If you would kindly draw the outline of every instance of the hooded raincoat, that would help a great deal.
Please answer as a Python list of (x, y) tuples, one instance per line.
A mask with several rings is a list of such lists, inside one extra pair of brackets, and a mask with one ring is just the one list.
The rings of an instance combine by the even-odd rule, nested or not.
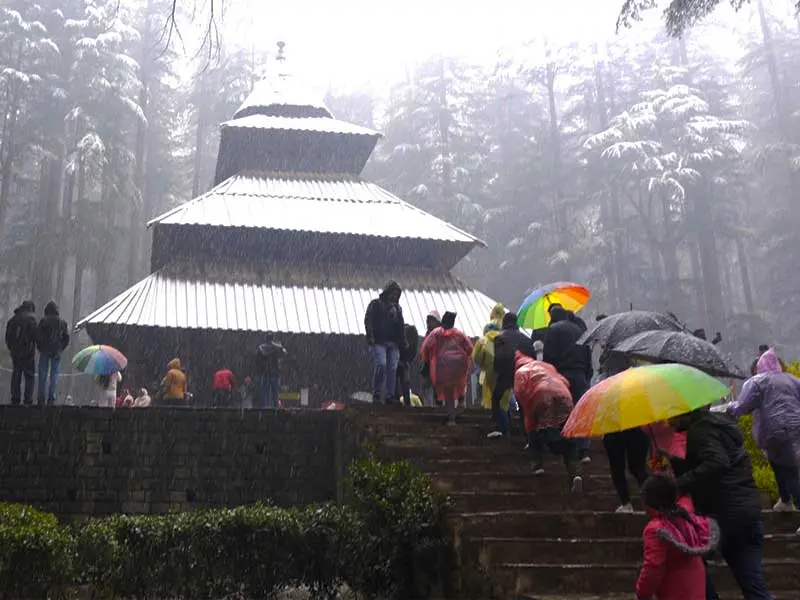
[(482, 392), (482, 408), (491, 409), (492, 395), (496, 381), (494, 370), (494, 340), (500, 333), (500, 326), (493, 321), (488, 324), (484, 329), (484, 335), (475, 343), (472, 356), (472, 360), (480, 370), (479, 382)]
[(800, 457), (800, 379), (783, 371), (780, 361), (774, 349), (769, 349), (759, 359), (757, 365), (757, 374), (746, 381), (739, 398), (728, 406), (728, 412), (736, 417), (752, 413), (753, 417), (753, 437), (758, 447), (764, 451), (770, 461), (780, 465), (795, 465)]
[(163, 381), (164, 397), (167, 400), (184, 400), (186, 392), (186, 376), (183, 371), (180, 360), (176, 358), (169, 362), (167, 366), (168, 370)]
[(422, 350), (422, 360), (430, 365), (430, 377), (440, 401), (455, 400), (466, 396), (467, 378), (470, 371), (473, 348), (472, 343), (466, 335), (446, 322), (447, 312), (443, 318), (444, 325), (437, 328), (427, 336), (423, 343)]
[(526, 433), (552, 428), (561, 429), (569, 416), (573, 405), (568, 381), (550, 364), (536, 360), (517, 352), (515, 360), (516, 370), (514, 378), (514, 393), (523, 410)]
[(652, 513), (652, 517), (643, 530), (644, 558), (636, 586), (636, 597), (641, 600), (706, 600), (706, 574), (702, 557), (714, 550), (718, 542), (719, 531), (715, 524), (707, 518), (695, 515), (689, 498), (681, 498), (677, 503), (687, 512), (689, 519), (679, 515), (669, 515)]

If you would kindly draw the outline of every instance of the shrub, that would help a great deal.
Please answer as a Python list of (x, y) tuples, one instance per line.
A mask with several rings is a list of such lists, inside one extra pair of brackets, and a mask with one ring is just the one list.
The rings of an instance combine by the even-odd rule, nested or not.
[(744, 435), (745, 441), (745, 448), (752, 462), (754, 479), (760, 491), (770, 494), (776, 500), (778, 496), (777, 482), (774, 477), (774, 474), (764, 453), (756, 444), (753, 438), (752, 431), (752, 425), (753, 419), (752, 415), (745, 415), (739, 419), (739, 425)]
[(428, 475), (420, 471), (407, 462), (384, 464), (372, 458), (353, 463), (349, 473), (349, 503), (359, 517), (358, 547), (352, 553), (347, 580), (351, 587), (369, 597), (381, 595), (392, 598), (427, 597), (431, 587), (437, 582), (439, 565), (447, 544), (444, 525), (447, 506), (445, 498), (435, 490)]
[(366, 597), (404, 598), (425, 597), (437, 578), (441, 551), (446, 547), (444, 532), (445, 500), (434, 491), (430, 478), (407, 463), (383, 464), (373, 459), (353, 464), (350, 472), (348, 501), (343, 505), (327, 504), (298, 508), (279, 508), (266, 504), (154, 516), (113, 516), (91, 520), (74, 529), (59, 525), (54, 516), (16, 505), (0, 505), (0, 597), (23, 598), (45, 598), (80, 583), (89, 587), (95, 597), (202, 599), (215, 598), (269, 598), (287, 587), (307, 587), (315, 598), (333, 598), (343, 583)]
[(43, 598), (63, 595), (65, 588), (71, 581), (74, 547), (72, 538), (51, 514), (40, 512), (28, 506), (13, 504), (0, 505), (0, 592), (4, 597), (17, 598)]

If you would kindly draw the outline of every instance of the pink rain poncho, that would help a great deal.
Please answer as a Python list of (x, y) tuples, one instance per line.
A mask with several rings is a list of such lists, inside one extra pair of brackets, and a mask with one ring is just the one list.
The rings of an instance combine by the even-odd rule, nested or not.
[(438, 327), (429, 334), (424, 340), (421, 352), (423, 361), (430, 365), (430, 377), (440, 401), (457, 400), (465, 396), (466, 392), (468, 375), (470, 371), (473, 346), (472, 342), (459, 330), (455, 328)]
[(728, 407), (728, 412), (736, 417), (753, 413), (753, 436), (756, 443), (766, 454), (770, 461), (783, 465), (795, 465), (800, 457), (800, 380), (792, 375), (783, 371), (778, 357), (774, 349), (770, 349), (759, 358), (757, 365), (757, 374), (746, 381), (738, 399)]
[(551, 428), (561, 429), (573, 408), (573, 404), (568, 381), (551, 365), (542, 361), (538, 361), (517, 352), (515, 358), (514, 394), (523, 409), (526, 433)]

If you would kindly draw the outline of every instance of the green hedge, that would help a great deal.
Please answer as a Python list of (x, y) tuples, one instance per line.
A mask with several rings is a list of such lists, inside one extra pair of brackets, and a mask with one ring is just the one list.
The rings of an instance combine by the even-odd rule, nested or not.
[(444, 528), (445, 498), (435, 493), (429, 477), (406, 463), (384, 464), (372, 459), (355, 463), (350, 470), (348, 501), (342, 505), (327, 504), (287, 509), (261, 504), (231, 509), (207, 510), (158, 516), (118, 516), (94, 519), (75, 529), (59, 525), (53, 516), (21, 506), (5, 505), (0, 512), (0, 598), (40, 598), (57, 595), (81, 585), (88, 586), (97, 598), (168, 598), (172, 599), (267, 598), (288, 587), (307, 587), (316, 598), (333, 598), (342, 585), (367, 598), (423, 598), (436, 582), (440, 558), (447, 547)]
[(752, 425), (753, 419), (752, 415), (747, 415), (740, 418), (739, 425), (745, 437), (745, 448), (752, 462), (754, 478), (759, 489), (760, 490), (771, 495), (773, 499), (778, 499), (778, 494), (777, 484), (773, 472), (765, 455), (761, 449), (756, 445), (752, 435)]

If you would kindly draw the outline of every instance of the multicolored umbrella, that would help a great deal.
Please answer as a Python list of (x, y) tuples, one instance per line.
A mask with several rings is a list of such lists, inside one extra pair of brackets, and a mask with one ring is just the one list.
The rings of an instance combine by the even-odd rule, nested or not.
[(123, 354), (113, 347), (105, 345), (92, 345), (82, 350), (75, 355), (72, 360), (72, 364), (77, 370), (94, 376), (109, 375), (122, 370), (127, 366), (127, 359)]
[(530, 293), (519, 308), (517, 321), (519, 326), (526, 329), (539, 329), (547, 327), (550, 321), (549, 307), (554, 304), (559, 304), (567, 310), (576, 312), (583, 308), (588, 302), (591, 294), (587, 288), (570, 282), (557, 282), (537, 289)]
[(567, 437), (582, 437), (597, 436), (652, 424), (672, 418), (711, 404), (727, 396), (730, 390), (725, 384), (693, 367), (677, 364), (660, 364), (632, 368), (600, 382), (591, 388), (577, 403), (561, 433)]

